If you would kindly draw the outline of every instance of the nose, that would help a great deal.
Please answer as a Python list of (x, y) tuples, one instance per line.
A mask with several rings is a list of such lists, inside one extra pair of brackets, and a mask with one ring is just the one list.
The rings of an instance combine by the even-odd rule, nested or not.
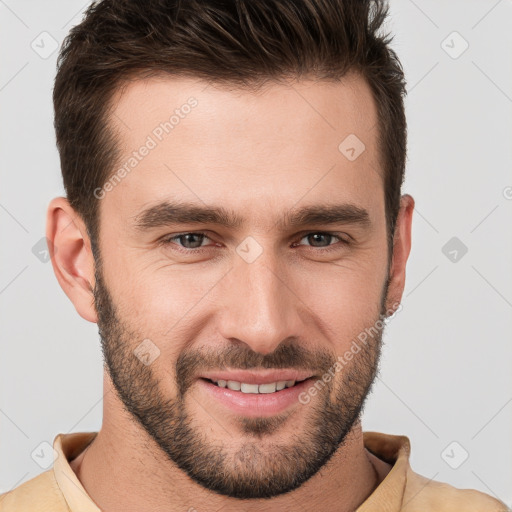
[(249, 263), (240, 258), (235, 260), (233, 269), (223, 279), (219, 297), (222, 305), (219, 322), (220, 335), (227, 339), (236, 339), (245, 343), (254, 351), (265, 355), (274, 351), (279, 344), (291, 336), (300, 338), (304, 333), (302, 319), (306, 317), (301, 312), (305, 307), (299, 290), (294, 290), (293, 281), (289, 272), (271, 256), (266, 256), (264, 252), (256, 261)]

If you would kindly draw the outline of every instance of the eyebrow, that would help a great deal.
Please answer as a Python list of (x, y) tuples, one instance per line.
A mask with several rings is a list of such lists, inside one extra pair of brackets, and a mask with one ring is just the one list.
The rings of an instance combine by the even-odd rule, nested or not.
[[(244, 219), (235, 212), (220, 206), (207, 206), (184, 202), (162, 201), (139, 212), (134, 218), (134, 226), (137, 231), (143, 231), (172, 225), (187, 224), (210, 224), (222, 226), (231, 229), (236, 229), (244, 226)], [(343, 204), (326, 204), (307, 206), (287, 212), (275, 223), (279, 229), (294, 228), (313, 224), (318, 225), (347, 224), (360, 226), (364, 228), (372, 227), (368, 210), (350, 203)]]

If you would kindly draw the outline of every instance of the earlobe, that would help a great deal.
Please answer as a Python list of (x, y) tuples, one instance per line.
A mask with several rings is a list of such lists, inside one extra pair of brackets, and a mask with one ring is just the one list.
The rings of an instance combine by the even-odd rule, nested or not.
[(412, 196), (405, 194), (401, 197), (400, 206), (400, 210), (397, 219), (394, 237), (394, 241), (392, 261), (390, 269), (390, 285), (389, 283), (387, 306), (390, 312), (400, 303), (403, 293), (405, 285), (406, 269), (406, 264), (410, 253), (412, 240), (411, 236), (412, 224), (412, 218), (415, 202)]
[(57, 197), (50, 202), (47, 212), (46, 233), (49, 243), (50, 255), (54, 272), (61, 287), (73, 304), (78, 313), (85, 319), (94, 323), (98, 322), (94, 304), (94, 297), (92, 291), (94, 287), (94, 259), (92, 254), (90, 242), (85, 225), (80, 217), (70, 205), (67, 199), (63, 197)]

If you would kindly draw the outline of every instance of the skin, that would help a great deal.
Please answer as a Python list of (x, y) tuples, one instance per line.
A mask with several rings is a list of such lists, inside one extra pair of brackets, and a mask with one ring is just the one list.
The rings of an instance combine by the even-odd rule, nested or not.
[[(100, 231), (101, 271), (96, 267), (84, 223), (63, 197), (53, 199), (48, 207), (47, 236), (57, 249), (51, 259), (58, 281), (82, 318), (98, 324), (105, 356), (103, 424), (95, 440), (70, 464), (88, 493), (103, 511), (230, 511), (355, 510), (376, 488), (392, 467), (365, 450), (359, 414), (377, 371), (382, 331), (306, 404), (293, 404), (286, 413), (269, 418), (248, 418), (234, 414), (205, 395), (196, 381), (199, 369), (220, 367), (221, 362), (277, 367), (280, 360), (286, 368), (309, 368), (319, 377), (351, 346), (358, 335), (399, 304), (404, 288), (406, 263), (411, 249), (412, 196), (403, 195), (395, 235), (392, 261), (388, 261), (382, 171), (377, 146), (376, 107), (368, 85), (355, 74), (336, 84), (312, 81), (272, 83), (259, 92), (230, 90), (188, 78), (156, 78), (131, 82), (114, 97), (112, 123), (120, 138), (122, 165), (155, 128), (193, 95), (198, 104), (131, 172), (100, 200)], [(231, 208), (245, 220), (241, 228), (188, 224), (136, 230), (133, 223), (141, 210), (157, 202), (172, 199)], [(352, 203), (368, 211), (371, 224), (365, 227), (346, 223), (277, 229), (276, 222), (296, 207), (323, 204)], [(157, 242), (165, 236), (206, 231), (202, 254), (190, 255), (182, 238), (164, 246)], [(351, 133), (365, 143), (365, 151), (354, 161), (347, 160), (337, 147)], [(132, 353), (143, 339), (150, 339), (161, 352), (150, 365), (143, 365)], [(241, 258), (235, 249), (250, 235), (263, 250), (252, 264)], [(306, 235), (321, 232), (351, 238), (349, 246), (327, 236), (317, 241)]]

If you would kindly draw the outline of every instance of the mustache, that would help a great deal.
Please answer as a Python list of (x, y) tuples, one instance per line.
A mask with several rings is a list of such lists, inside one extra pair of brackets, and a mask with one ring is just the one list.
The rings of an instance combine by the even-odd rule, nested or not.
[(272, 353), (266, 354), (255, 352), (245, 345), (231, 345), (223, 349), (215, 349), (211, 347), (200, 351), (187, 351), (180, 354), (177, 359), (175, 366), (176, 377), (179, 393), (182, 397), (196, 379), (199, 373), (205, 371), (235, 369), (245, 370), (252, 369), (294, 369), (311, 371), (315, 374), (323, 374), (336, 362), (336, 354), (323, 350), (311, 351), (295, 342), (293, 343), (281, 343)]

